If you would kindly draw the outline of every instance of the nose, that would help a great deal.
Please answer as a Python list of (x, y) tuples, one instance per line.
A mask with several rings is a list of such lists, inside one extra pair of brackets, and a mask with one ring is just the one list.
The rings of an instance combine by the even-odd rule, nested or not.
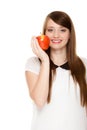
[(60, 34), (59, 34), (58, 30), (55, 30), (54, 33), (54, 37), (59, 37)]

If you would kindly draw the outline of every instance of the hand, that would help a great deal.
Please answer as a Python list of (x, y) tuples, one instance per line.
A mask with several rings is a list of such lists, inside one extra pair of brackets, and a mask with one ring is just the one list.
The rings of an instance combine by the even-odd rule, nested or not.
[(45, 61), (49, 60), (49, 58), (45, 51), (40, 47), (38, 41), (34, 35), (31, 40), (31, 44), (32, 50), (37, 57), (40, 58), (41, 61)]

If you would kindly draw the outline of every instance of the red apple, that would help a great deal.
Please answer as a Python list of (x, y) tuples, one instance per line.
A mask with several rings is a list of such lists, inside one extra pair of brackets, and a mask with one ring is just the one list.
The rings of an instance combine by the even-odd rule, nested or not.
[(49, 48), (50, 40), (48, 36), (46, 35), (40, 35), (36, 37), (38, 41), (40, 46), (43, 50), (47, 50)]

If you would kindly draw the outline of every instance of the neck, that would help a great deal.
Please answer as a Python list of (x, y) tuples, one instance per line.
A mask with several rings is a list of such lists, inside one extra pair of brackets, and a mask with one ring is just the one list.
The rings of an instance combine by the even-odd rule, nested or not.
[(59, 66), (65, 63), (66, 61), (67, 63), (67, 58), (66, 51), (60, 52), (62, 51), (53, 51), (55, 52), (51, 52), (51, 59), (54, 63), (55, 64)]

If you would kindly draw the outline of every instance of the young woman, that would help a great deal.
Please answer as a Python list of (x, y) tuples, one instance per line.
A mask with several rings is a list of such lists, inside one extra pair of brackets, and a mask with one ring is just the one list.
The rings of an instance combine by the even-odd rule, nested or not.
[(34, 113), (32, 122), (32, 126), (31, 130), (87, 130), (87, 77), (87, 59), (83, 58), (80, 58), (76, 53), (76, 40), (74, 27), (71, 19), (65, 12), (59, 11), (54, 11), (47, 15), (43, 28), (43, 34), (47, 35), (50, 39), (50, 47), (45, 51), (41, 49), (36, 38), (37, 37), (32, 37), (31, 44), (32, 50), (36, 56), (34, 57), (29, 58), (26, 64), (25, 70), (26, 80), (28, 85), (30, 96), (34, 103)]

